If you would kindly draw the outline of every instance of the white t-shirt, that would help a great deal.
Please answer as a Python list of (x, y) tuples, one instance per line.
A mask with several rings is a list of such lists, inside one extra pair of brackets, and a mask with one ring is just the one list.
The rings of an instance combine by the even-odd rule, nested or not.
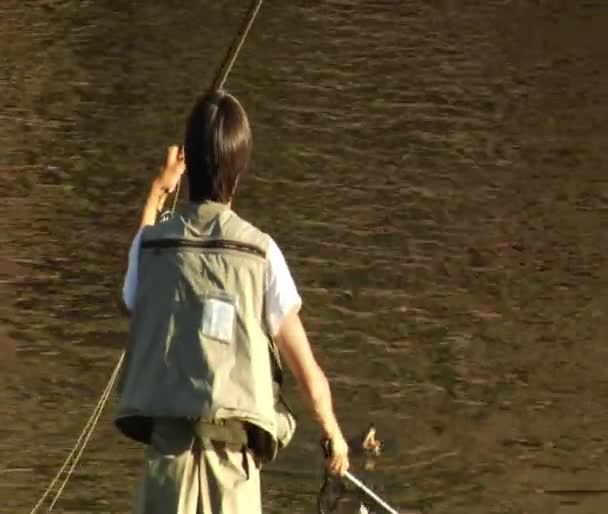
[[(277, 334), (286, 315), (295, 310), (299, 310), (302, 301), (297, 289), (282, 252), (272, 238), (270, 238), (267, 255), (268, 259), (268, 272), (266, 276), (265, 303), (266, 308), (265, 317), (272, 336)], [(125, 277), (123, 289), (123, 301), (129, 310), (133, 309), (135, 302), (137, 288), (138, 270), (140, 243), (142, 231), (141, 230), (135, 235), (130, 248), (128, 262), (128, 267)]]

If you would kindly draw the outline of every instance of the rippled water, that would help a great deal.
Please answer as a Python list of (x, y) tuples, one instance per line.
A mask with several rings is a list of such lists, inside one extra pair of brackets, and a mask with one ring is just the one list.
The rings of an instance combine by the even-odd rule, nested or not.
[[(337, 410), (346, 433), (355, 434), (373, 420), (392, 447), (365, 476), (372, 486), (399, 508), (432, 513), (603, 514), (608, 508), (608, 447), (606, 318), (608, 194), (606, 119), (608, 115), (608, 3), (598, 1), (329, 1), (319, 2), (267, 2), (227, 84), (248, 108), (254, 129), (254, 163), (240, 190), (235, 209), (273, 235), (283, 248), (305, 300), (304, 319), (319, 358), (332, 382)], [(122, 2), (4, 0), (0, 7), (2, 62), (0, 109), (0, 182), (4, 228), (0, 241), (0, 351), (0, 513), (28, 513), (70, 450), (105, 386), (125, 342), (127, 321), (117, 308), (127, 252), (148, 183), (167, 146), (183, 138), (183, 122), (194, 99), (210, 81), (241, 20), (247, 2)], [(55, 511), (59, 512), (129, 512), (143, 450), (117, 435), (107, 411)], [(301, 407), (300, 431), (292, 447), (263, 474), (265, 512), (314, 512), (319, 480), (318, 432)]]

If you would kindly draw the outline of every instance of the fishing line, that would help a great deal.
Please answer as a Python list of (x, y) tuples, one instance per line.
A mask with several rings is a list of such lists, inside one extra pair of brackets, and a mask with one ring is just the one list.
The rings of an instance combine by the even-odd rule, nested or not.
[[(48, 496), (71, 461), (71, 465), (61, 485), (52, 500), (48, 512), (52, 511), (69, 480), (93, 433), (113, 388), (125, 356), (125, 350), (120, 356), (107, 385), (80, 435), (65, 461), (30, 513), (35, 514)], [(223, 87), (228, 76), (233, 67), (245, 40), (252, 27), (263, 0), (254, 0), (241, 27), (220, 67), (212, 84), (213, 90), (218, 90)], [(181, 181), (180, 177), (175, 193), (170, 214), (174, 213), (179, 195)]]
[(58, 491), (54, 497), (48, 511), (51, 512), (69, 479), (79, 460), (94, 430), (111, 392), (126, 353), (123, 351), (114, 369), (109, 381), (78, 439), (61, 467), (37, 503), (29, 514), (35, 514), (52, 490), (67, 466), (72, 460), (72, 464), (67, 474)]

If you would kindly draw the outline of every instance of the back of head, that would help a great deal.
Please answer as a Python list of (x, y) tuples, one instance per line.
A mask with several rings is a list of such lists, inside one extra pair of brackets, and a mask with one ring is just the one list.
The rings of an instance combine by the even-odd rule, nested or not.
[(243, 108), (236, 98), (222, 90), (210, 92), (197, 101), (191, 113), (188, 121), (185, 142), (185, 158), (189, 184), (190, 200), (194, 202), (213, 201), (227, 203), (233, 196), (240, 176), (247, 168), (251, 154), (252, 144), (251, 132), (247, 116)]

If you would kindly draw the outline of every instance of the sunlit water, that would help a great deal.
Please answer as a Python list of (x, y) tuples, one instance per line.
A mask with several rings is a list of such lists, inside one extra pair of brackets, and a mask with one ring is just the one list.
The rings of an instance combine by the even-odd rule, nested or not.
[[(254, 163), (241, 185), (235, 210), (272, 234), (284, 250), (305, 302), (303, 316), (319, 359), (331, 379), (337, 412), (347, 434), (356, 434), (373, 421), (392, 447), (368, 473), (354, 467), (377, 491), (401, 509), (437, 514), (602, 514), (608, 511), (606, 269), (607, 235), (608, 3), (598, 1), (330, 1), (318, 2), (267, 2), (226, 85), (243, 101), (254, 127)], [(104, 387), (125, 343), (127, 320), (119, 311), (119, 300), (128, 247), (147, 188), (168, 144), (181, 142), (185, 117), (196, 96), (208, 86), (243, 16), (247, 2), (121, 2), (4, 0), (1, 5), (0, 188), (2, 193), (0, 371), (0, 513), (28, 513), (68, 454)], [(129, 512), (144, 450), (118, 435), (109, 406), (55, 512)], [(263, 475), (265, 512), (314, 512), (320, 477), (319, 435), (290, 383), (289, 393), (300, 411), (300, 427), (294, 443)]]

